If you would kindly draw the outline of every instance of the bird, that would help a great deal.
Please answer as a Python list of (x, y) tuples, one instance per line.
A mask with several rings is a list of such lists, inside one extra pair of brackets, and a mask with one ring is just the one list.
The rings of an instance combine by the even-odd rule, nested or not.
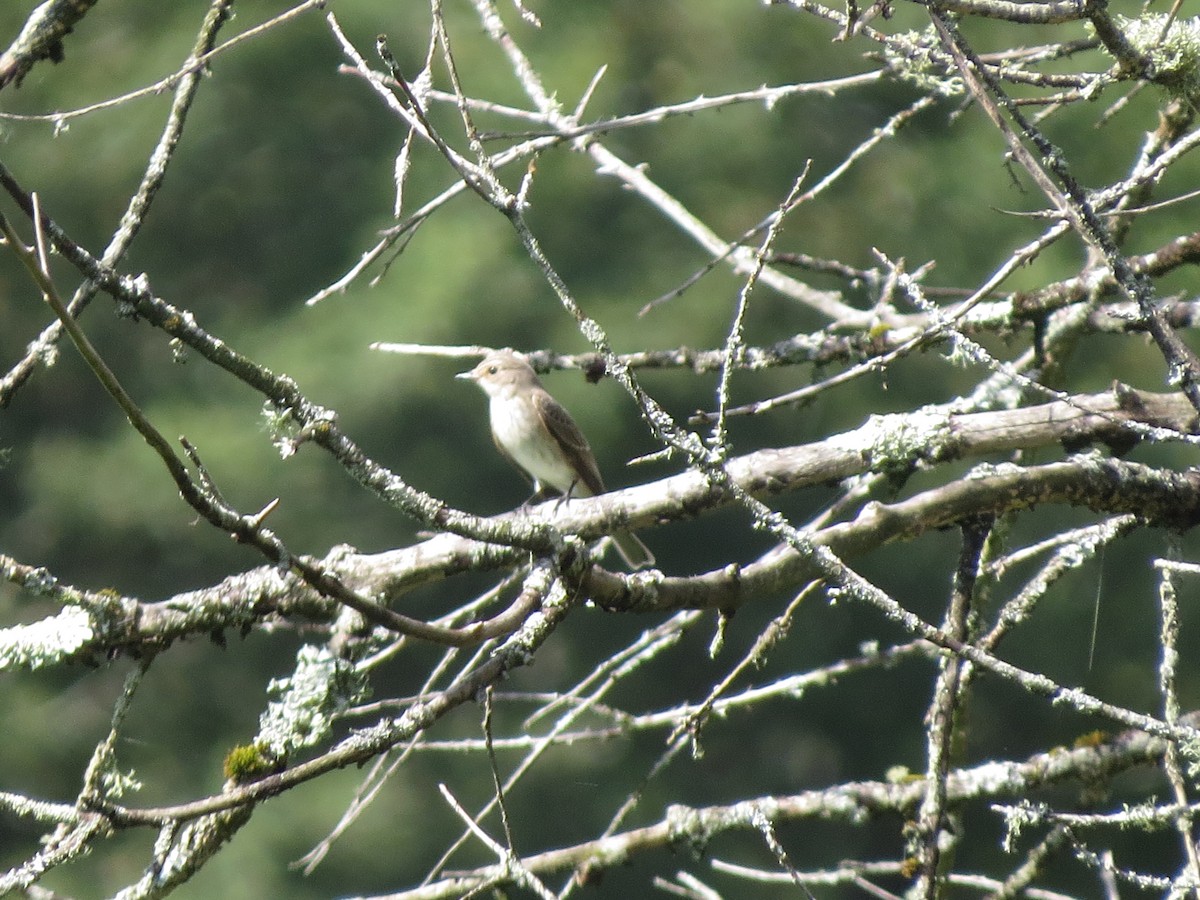
[[(569, 412), (545, 389), (533, 368), (521, 354), (507, 348), (491, 352), (470, 371), (460, 373), (455, 377), (475, 382), (489, 398), (489, 414), (492, 437), (499, 452), (534, 482), (535, 498), (550, 490), (566, 499), (572, 497), (585, 498), (604, 493), (606, 489), (590, 445)], [(632, 570), (654, 564), (654, 555), (633, 532), (621, 531), (612, 535), (615, 546), (626, 565)]]

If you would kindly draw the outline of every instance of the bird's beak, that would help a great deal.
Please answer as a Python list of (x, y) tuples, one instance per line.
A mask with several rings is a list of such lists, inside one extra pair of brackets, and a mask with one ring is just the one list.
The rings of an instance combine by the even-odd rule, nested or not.
[(466, 380), (477, 381), (477, 376), (475, 370), (473, 370), (457, 373), (454, 378)]

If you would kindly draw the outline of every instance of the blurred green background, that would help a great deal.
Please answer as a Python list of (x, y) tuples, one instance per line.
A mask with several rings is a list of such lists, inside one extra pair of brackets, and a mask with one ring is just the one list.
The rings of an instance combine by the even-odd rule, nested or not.
[[(343, 60), (321, 13), (312, 13), (218, 58), (201, 88), (168, 178), (122, 271), (146, 274), (154, 290), (241, 352), (295, 379), (309, 398), (337, 410), (341, 426), (369, 454), (419, 488), (475, 513), (502, 512), (524, 499), (526, 487), (490, 447), (483, 397), (451, 377), (466, 364), (369, 352), (372, 340), (589, 350), (500, 215), (466, 193), (436, 213), (374, 288), (365, 280), (311, 308), (302, 301), (342, 275), (392, 222), (393, 162), (405, 129), (357, 77), (337, 72)], [(68, 344), (53, 367), (39, 372), (0, 415), (0, 551), (80, 586), (160, 600), (258, 565), (261, 560), (197, 519)], [(564, 107), (572, 108), (600, 65), (609, 67), (587, 111), (596, 119), (767, 84), (830, 78), (871, 69), (866, 40), (833, 43), (834, 29), (790, 9), (730, 0), (530, 4), (545, 24), (538, 32), (503, 4), (500, 12)], [(778, 247), (868, 268), (872, 246), (915, 267), (936, 258), (933, 285), (973, 287), (1044, 225), (995, 210), (1042, 208), (1042, 198), (1004, 165), (1001, 141), (979, 113), (950, 100), (865, 158), (834, 190), (791, 214)], [(260, 396), (198, 359), (175, 360), (164, 334), (118, 316), (101, 296), (83, 318), (88, 333), (161, 432), (189, 436), (229, 500), (247, 512), (282, 498), (271, 524), (293, 551), (321, 554), (340, 542), (371, 552), (410, 543), (415, 524), (370, 497), (313, 446), (282, 462), (262, 422)], [(538, 159), (529, 221), (576, 298), (608, 330), (617, 351), (721, 344), (741, 282), (721, 269), (643, 318), (636, 312), (707, 263), (701, 249), (584, 157), (559, 148)], [(418, 880), (457, 827), (435, 788), (444, 780), (472, 807), (491, 795), (490, 777), (478, 757), (425, 756), (406, 768), (311, 878), (287, 868), (335, 823), (362, 773), (338, 773), (272, 801), (178, 897), (317, 897), (400, 889)], [(657, 819), (668, 802), (708, 803), (882, 775), (893, 764), (922, 768), (928, 665), (912, 665), (864, 676), (705, 732), (703, 758), (680, 760), (649, 787), (632, 825)], [(884, 83), (839, 94), (739, 106), (602, 137), (728, 239), (772, 212), (810, 159), (810, 185), (916, 95), (910, 87)], [(288, 674), (300, 636), (282, 632), (175, 646), (155, 663), (118, 751), (147, 783), (136, 804), (184, 801), (219, 789), (224, 753), (254, 733), (267, 677)], [(1148, 558), (1164, 553), (1160, 535), (1142, 535), (1061, 583), (1029, 628), (1005, 648), (1012, 659), (1136, 709), (1155, 710), (1156, 615)], [(73, 120), (59, 133), (47, 122), (0, 120), (0, 159), (71, 235), (99, 255), (137, 182), (171, 101), (165, 93)], [(153, 82), (178, 67), (208, 4), (199, 0), (103, 0), (67, 39), (65, 63), (37, 65), (20, 89), (0, 92), (0, 113), (40, 114), (77, 108)], [(73, 799), (92, 746), (104, 735), (128, 660), (91, 668), (0, 677), (0, 789)], [(550, 755), (545, 776), (513, 798), (523, 851), (554, 846), (597, 832), (662, 747), (657, 735)], [(734, 424), (733, 451), (801, 443), (859, 425), (867, 415), (952, 399), (984, 376), (929, 354), (838, 390), (812, 407)], [(589, 434), (611, 486), (673, 472), (668, 464), (625, 470), (622, 462), (655, 446), (618, 386), (558, 373), (546, 381)], [(749, 607), (731, 623), (726, 657), (708, 659), (711, 620), (613, 702), (634, 711), (699, 697), (781, 605)], [(1067, 109), (1045, 124), (1089, 186), (1119, 178), (1129, 167), (1160, 99), (1147, 90), (1103, 130), (1094, 128), (1101, 106)], [(1096, 726), (982, 681), (967, 760), (1028, 753)], [(865, 641), (902, 637), (871, 612), (818, 601), (803, 608), (793, 634), (755, 681), (842, 658)], [(861, 571), (918, 613), (940, 620), (958, 537), (942, 533), (862, 560)], [(580, 611), (513, 688), (559, 690), (654, 621)], [(665, 571), (684, 574), (751, 558), (766, 545), (729, 511), (646, 534)], [(422, 2), (345, 0), (329, 5), (366, 57), (382, 32), (409, 75), (420, 68), (429, 15)], [(1062, 388), (1100, 391), (1116, 377), (1143, 389), (1163, 390), (1162, 362), (1141, 337), (1100, 338), (1064, 367)], [(466, 3), (446, 5), (467, 92), (522, 106), (521, 90)], [(807, 866), (896, 853), (898, 821), (863, 827), (783, 828), (781, 836)], [(138, 877), (154, 836), (129, 833), (45, 882), (80, 897), (99, 896)], [(15, 261), (0, 254), (0, 364), (6, 372), (49, 318)], [(749, 312), (748, 339), (766, 343), (828, 323), (760, 287)], [(643, 383), (677, 417), (713, 405), (714, 376), (647, 371)], [(598, 895), (622, 897), (691, 862), (662, 854), (606, 876)], [(1083, 250), (1068, 240), (1046, 251), (1007, 286), (1033, 287), (1077, 270)], [(406, 192), (408, 212), (452, 183), (453, 172), (422, 145)], [(784, 392), (823, 373), (790, 369), (735, 378), (738, 401)], [(1190, 206), (1139, 222), (1128, 249), (1142, 253), (1180, 231)], [(0, 816), (0, 868), (31, 854), (37, 831)], [(428, 662), (417, 653), (381, 676), (376, 696), (413, 692)], [(0, 625), (37, 620), (49, 607), (0, 584)], [(415, 595), (407, 612), (429, 616), (469, 595), (456, 581)], [(1016, 534), (1029, 540), (1088, 515), (1047, 509), (1023, 518)], [(223, 39), (287, 8), (285, 3), (244, 0)], [(826, 490), (776, 499), (799, 522), (830, 499)], [(726, 838), (723, 855), (770, 866), (758, 838)], [(0, 6), (0, 45), (12, 40), (34, 2)], [(442, 733), (478, 734), (478, 709), (455, 712)], [(1012, 39), (1000, 27), (971, 22), (970, 35), (986, 47)], [(998, 355), (1016, 356), (1029, 335), (991, 342)], [(888, 28), (923, 25), (919, 12), (902, 6)], [(1185, 161), (1163, 187), (1167, 193), (1198, 175)], [(1101, 602), (1095, 661), (1088, 667), (1095, 598)], [(1195, 673), (1184, 673), (1184, 706), (1196, 704)], [(1187, 272), (1164, 283), (1163, 292), (1193, 288)], [(440, 110), (436, 119), (453, 133), (455, 114)], [(78, 280), (60, 264), (64, 293)], [(1159, 447), (1141, 458), (1182, 458)]]

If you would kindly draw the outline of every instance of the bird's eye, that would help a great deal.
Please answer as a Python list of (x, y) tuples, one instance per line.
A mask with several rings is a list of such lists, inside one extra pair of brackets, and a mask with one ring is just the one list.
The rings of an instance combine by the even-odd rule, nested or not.
[(496, 365), (492, 365), (488, 367), (487, 371), (489, 375), (494, 375), (498, 373), (498, 368)]

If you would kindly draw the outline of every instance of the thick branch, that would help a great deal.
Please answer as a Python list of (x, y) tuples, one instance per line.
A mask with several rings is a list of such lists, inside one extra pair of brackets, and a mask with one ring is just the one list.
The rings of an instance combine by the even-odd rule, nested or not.
[[(1136, 427), (1188, 434), (1196, 429), (1194, 413), (1182, 394), (1163, 395), (1125, 390), (1015, 410), (964, 415), (911, 414), (874, 418), (859, 429), (812, 444), (763, 450), (730, 460), (729, 470), (736, 484), (755, 494), (775, 494), (823, 484), (881, 468), (889, 470), (1058, 443), (1078, 447), (1090, 441), (1127, 445)], [(1076, 459), (1031, 469), (1011, 467), (930, 490), (897, 504), (869, 506), (856, 520), (813, 532), (812, 539), (848, 559), (891, 541), (907, 540), (983, 512), (1000, 513), (1044, 503), (1071, 503), (1111, 512), (1133, 512), (1145, 518), (1178, 527), (1190, 526), (1200, 506), (1196, 476), (1104, 459)], [(297, 579), (269, 566), (232, 577), (216, 585), (153, 604), (82, 591), (78, 602), (93, 617), (92, 638), (63, 656), (169, 642), (184, 636), (249, 626), (271, 613), (331, 622), (336, 610)], [(689, 472), (637, 487), (562, 504), (555, 501), (484, 520), (497, 534), (534, 521), (591, 539), (629, 525), (645, 527), (704, 514), (731, 502), (697, 473)], [(647, 573), (632, 579), (594, 569), (586, 588), (597, 602), (620, 609), (731, 608), (752, 598), (798, 584), (813, 576), (797, 553), (786, 550), (733, 570), (723, 566), (705, 574), (671, 577)], [(521, 555), (509, 547), (442, 534), (415, 545), (369, 556), (335, 550), (318, 565), (358, 594), (392, 602), (417, 587), (462, 572), (511, 566)], [(29, 655), (15, 646), (25, 639), (12, 630), (0, 632), (0, 659), (17, 668), (28, 664)], [(0, 574), (35, 591), (46, 575), (0, 558)]]
[(972, 15), (987, 18), (1001, 19), (1022, 24), (1058, 24), (1084, 18), (1086, 5), (1082, 0), (1059, 0), (1047, 3), (1025, 2), (1011, 2), (1007, 0), (941, 0), (938, 5), (947, 11), (962, 15)]

